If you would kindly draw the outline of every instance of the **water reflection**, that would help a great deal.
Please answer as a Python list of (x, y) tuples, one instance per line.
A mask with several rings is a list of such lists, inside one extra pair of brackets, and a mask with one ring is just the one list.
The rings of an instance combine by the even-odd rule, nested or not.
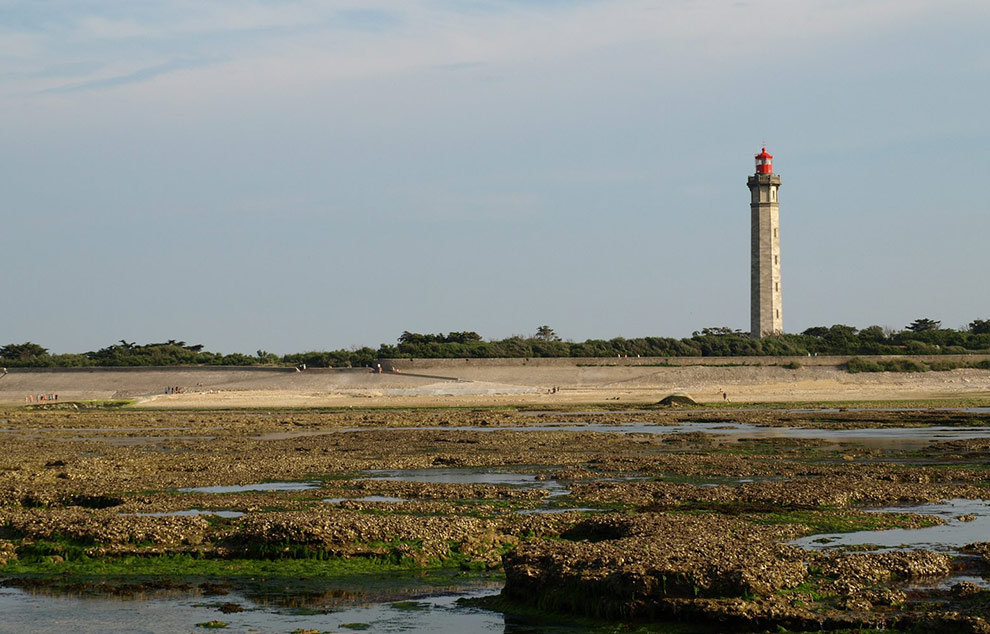
[(807, 536), (790, 543), (810, 549), (833, 548), (847, 546), (875, 545), (883, 548), (896, 549), (911, 549), (922, 548), (935, 551), (957, 551), (967, 544), (990, 540), (990, 504), (982, 500), (952, 499), (940, 504), (930, 504), (888, 507), (872, 510), (887, 513), (912, 513), (937, 516), (946, 520), (945, 524), (925, 528), (864, 531)]
[(434, 469), (385, 470), (371, 470), (364, 472), (369, 475), (368, 480), (399, 481), (426, 483), (483, 484), (502, 485), (528, 489), (544, 489), (549, 491), (552, 496), (569, 494), (569, 491), (559, 482), (552, 479), (541, 479), (532, 474), (482, 468), (438, 468)]
[(481, 427), (471, 426), (429, 426), (386, 428), (346, 428), (292, 432), (282, 432), (251, 437), (257, 440), (278, 440), (345, 433), (380, 431), (387, 429), (398, 431), (543, 432), (554, 431), (657, 435), (702, 433), (711, 435), (721, 442), (737, 442), (741, 440), (771, 440), (777, 438), (815, 439), (856, 444), (882, 449), (907, 450), (925, 447), (934, 442), (990, 438), (990, 427), (959, 426), (877, 427), (851, 428), (767, 426), (745, 423), (709, 423), (703, 422), (666, 425), (649, 422), (595, 423), (575, 421), (571, 423), (556, 422), (541, 424)]
[[(122, 601), (105, 598), (86, 598), (32, 594), (18, 589), (0, 588), (0, 633), (30, 631), (38, 634), (76, 632), (85, 634), (106, 632), (162, 634), (178, 632), (208, 631), (197, 628), (197, 624), (219, 621), (225, 623), (224, 632), (289, 632), (297, 630), (334, 631), (362, 630), (374, 632), (418, 632), (439, 634), (469, 632), (504, 632), (505, 624), (501, 614), (459, 605), (458, 598), (495, 593), (497, 589), (474, 590), (458, 594), (420, 597), (416, 601), (421, 607), (410, 609), (408, 605), (389, 603), (329, 610), (304, 610), (281, 607), (275, 608), (255, 603), (243, 594), (234, 593), (221, 597), (209, 598), (192, 595), (181, 597), (155, 597), (139, 601)], [(244, 611), (222, 611), (224, 604), (241, 606)]]
[(320, 488), (321, 484), (318, 482), (270, 482), (241, 485), (212, 486), (181, 488), (176, 490), (185, 493), (232, 493), (256, 491), (291, 491), (310, 490)]
[(348, 497), (328, 498), (323, 500), (324, 503), (337, 504), (348, 501), (361, 502), (401, 503), (408, 501), (406, 498), (387, 496), (375, 495), (367, 495), (369, 496), (357, 497)]
[[(726, 412), (771, 412), (785, 414), (823, 413), (854, 412), (883, 412), (888, 413), (924, 411), (935, 412), (990, 413), (990, 407), (979, 406), (975, 407), (904, 407), (874, 408), (856, 407), (790, 408), (770, 409), (772, 408), (745, 407), (725, 409)], [(564, 410), (520, 410), (519, 414), (538, 416), (583, 416), (619, 413), (626, 414), (640, 414), (655, 413), (657, 409), (624, 409), (622, 410), (588, 410), (584, 411)], [(690, 413), (698, 410), (676, 409), (666, 409), (662, 411), (669, 413)]]
[(133, 516), (159, 517), (180, 516), (188, 516), (211, 515), (223, 518), (237, 518), (243, 516), (243, 512), (236, 511), (216, 510), (188, 509), (176, 511), (125, 514)]
[(498, 594), (502, 584), (501, 578), (455, 578), (432, 588), (425, 580), (413, 578), (380, 578), (323, 581), (335, 587), (305, 592), (298, 580), (286, 580), (284, 589), (276, 583), (235, 588), (210, 594), (198, 591), (143, 594), (142, 600), (125, 600), (108, 596), (80, 596), (54, 590), (30, 592), (19, 588), (0, 587), (0, 634), (26, 631), (43, 634), (124, 632), (154, 634), (204, 631), (196, 625), (216, 620), (226, 623), (223, 632), (291, 632), (296, 630), (394, 632), (433, 634), (459, 634), (467, 632), (590, 634), (612, 628), (569, 624), (556, 618), (551, 621), (527, 617), (507, 616), (460, 601), (465, 599)]

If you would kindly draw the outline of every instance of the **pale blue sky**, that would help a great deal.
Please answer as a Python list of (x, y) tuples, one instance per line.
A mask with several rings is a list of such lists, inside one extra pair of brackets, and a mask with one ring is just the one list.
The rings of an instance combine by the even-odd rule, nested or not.
[(4, 258), (0, 344), (31, 340), (63, 353), (99, 349), (121, 338), (142, 342), (181, 338), (222, 352), (289, 352), (391, 342), (403, 331), (474, 330), (489, 338), (532, 333), (544, 323), (571, 339), (683, 335), (720, 324), (748, 331), (749, 215), (746, 178), (763, 141), (774, 155), (781, 188), (784, 324), (787, 332), (836, 323), (898, 327), (927, 316), (954, 328), (990, 315), (990, 121), (990, 3), (977, 0), (766, 0), (460, 1), (450, 0), (173, 2), (0, 0), (0, 245)]

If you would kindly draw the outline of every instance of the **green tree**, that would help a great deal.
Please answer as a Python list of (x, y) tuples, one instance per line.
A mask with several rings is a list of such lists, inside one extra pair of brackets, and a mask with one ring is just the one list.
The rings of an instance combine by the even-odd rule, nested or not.
[(273, 365), (278, 363), (279, 357), (273, 353), (260, 349), (256, 353), (258, 363), (263, 364), (269, 364)]
[(534, 340), (546, 342), (558, 342), (562, 340), (549, 325), (541, 325), (537, 330), (533, 337)]
[(725, 326), (719, 326), (717, 327), (705, 327), (700, 332), (696, 331), (693, 334), (694, 337), (703, 336), (719, 336), (740, 335), (744, 334), (738, 330), (734, 331), (732, 328)]
[(424, 343), (425, 339), (424, 335), (417, 333), (413, 333), (409, 331), (404, 331), (398, 338), (398, 342), (401, 344), (419, 344)]
[(932, 320), (927, 318), (919, 318), (906, 327), (909, 331), (917, 333), (938, 330), (941, 328), (941, 321)]
[(860, 331), (859, 336), (861, 339), (869, 341), (877, 341), (877, 342), (886, 340), (887, 335), (883, 328), (878, 325), (872, 325)]
[(444, 339), (444, 343), (456, 343), (463, 344), (480, 343), (482, 339), (481, 335), (473, 331), (465, 331), (459, 332), (451, 331)]
[(986, 319), (977, 319), (969, 323), (969, 329), (972, 334), (990, 334), (990, 320)]
[(40, 345), (30, 342), (26, 342), (21, 344), (9, 344), (0, 348), (0, 358), (8, 360), (25, 360), (39, 357), (43, 357), (48, 354), (48, 350)]

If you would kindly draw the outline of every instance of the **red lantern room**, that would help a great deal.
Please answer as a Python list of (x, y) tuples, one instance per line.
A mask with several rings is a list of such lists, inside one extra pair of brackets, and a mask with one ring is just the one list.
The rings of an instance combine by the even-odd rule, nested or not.
[(764, 146), (760, 154), (755, 155), (756, 169), (756, 174), (772, 174), (772, 160), (773, 156), (767, 152)]

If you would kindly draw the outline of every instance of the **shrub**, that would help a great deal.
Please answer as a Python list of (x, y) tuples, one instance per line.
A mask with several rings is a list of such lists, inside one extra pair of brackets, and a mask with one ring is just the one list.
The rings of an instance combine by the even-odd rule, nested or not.
[(929, 370), (928, 366), (923, 363), (910, 359), (893, 359), (895, 360), (881, 361), (880, 363), (884, 371), (893, 372), (924, 372)]
[(877, 361), (868, 361), (858, 357), (854, 357), (847, 362), (846, 367), (847, 372), (851, 373), (868, 372), (879, 372), (884, 370)]
[(928, 368), (933, 371), (947, 371), (957, 369), (964, 366), (960, 362), (948, 360), (937, 360), (928, 363)]

